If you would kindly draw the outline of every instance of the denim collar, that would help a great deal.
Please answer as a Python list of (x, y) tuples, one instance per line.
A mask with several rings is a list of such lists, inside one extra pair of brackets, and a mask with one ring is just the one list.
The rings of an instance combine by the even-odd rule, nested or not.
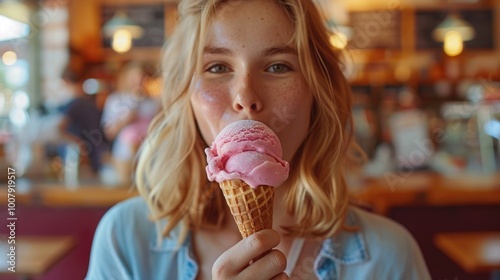
[(325, 240), (323, 242), (322, 248), (318, 257), (323, 257), (330, 258), (335, 261), (345, 265), (355, 264), (367, 261), (369, 260), (369, 256), (364, 235), (361, 229), (357, 216), (355, 212), (356, 210), (350, 207), (346, 216), (345, 225), (348, 227), (357, 228), (360, 230), (352, 231), (342, 230), (333, 237)]
[(340, 275), (341, 265), (350, 265), (362, 263), (369, 260), (369, 253), (366, 244), (365, 237), (363, 233), (354, 207), (350, 207), (347, 214), (345, 222), (346, 226), (360, 229), (356, 231), (350, 231), (342, 230), (332, 237), (323, 241), (321, 250), (315, 260), (314, 265), (314, 273), (318, 279), (322, 279), (335, 280), (340, 279)]

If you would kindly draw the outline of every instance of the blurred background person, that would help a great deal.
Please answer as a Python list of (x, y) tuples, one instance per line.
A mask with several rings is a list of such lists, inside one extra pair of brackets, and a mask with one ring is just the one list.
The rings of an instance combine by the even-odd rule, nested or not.
[(105, 101), (101, 123), (104, 129), (105, 135), (112, 144), (112, 161), (120, 183), (126, 184), (131, 181), (131, 177), (134, 159), (139, 147), (147, 132), (149, 123), (159, 110), (158, 102), (150, 96), (148, 91), (144, 85), (144, 81), (147, 74), (142, 64), (134, 62), (130, 62), (123, 67), (118, 76), (116, 91), (112, 92)]
[[(100, 121), (101, 117), (101, 113), (92, 99), (83, 93), (81, 85), (77, 75), (68, 68), (62, 73), (62, 84), (67, 93), (73, 97), (68, 103), (60, 108), (62, 116), (58, 125), (60, 134), (71, 144), (75, 144), (79, 151), (79, 156), (87, 156), (93, 175), (97, 175), (101, 168), (105, 159), (105, 155), (108, 147)], [(64, 159), (69, 146), (64, 144), (64, 147), (59, 149), (61, 157)]]

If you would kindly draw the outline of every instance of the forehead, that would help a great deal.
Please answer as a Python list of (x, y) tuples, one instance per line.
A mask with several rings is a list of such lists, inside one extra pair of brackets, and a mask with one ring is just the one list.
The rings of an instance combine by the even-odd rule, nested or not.
[(261, 40), (266, 39), (271, 43), (289, 44), (294, 36), (294, 25), (282, 6), (275, 1), (271, 0), (237, 0), (235, 1), (227, 1), (218, 5), (208, 25), (207, 32), (207, 44), (220, 43), (221, 40)]

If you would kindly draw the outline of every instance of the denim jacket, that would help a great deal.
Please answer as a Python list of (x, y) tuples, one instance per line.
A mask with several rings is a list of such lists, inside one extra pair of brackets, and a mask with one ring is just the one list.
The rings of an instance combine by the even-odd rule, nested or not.
[[(142, 198), (136, 197), (117, 204), (104, 215), (97, 228), (93, 242), (88, 273), (86, 279), (91, 280), (115, 280), (141, 279), (162, 280), (166, 279), (195, 280), (198, 270), (198, 265), (194, 256), (190, 236), (179, 247), (177, 239), (179, 228), (175, 228), (171, 238), (157, 238), (157, 228), (163, 226), (148, 220), (148, 208)], [(375, 215), (351, 206), (346, 219), (346, 225), (359, 227), (356, 232), (342, 231), (333, 237), (323, 241), (311, 268), (318, 279), (326, 280), (347, 279), (386, 279), (423, 280), (430, 279), (424, 260), (416, 243), (410, 234), (402, 227), (389, 219)], [(301, 279), (300, 275), (295, 275), (290, 279)]]

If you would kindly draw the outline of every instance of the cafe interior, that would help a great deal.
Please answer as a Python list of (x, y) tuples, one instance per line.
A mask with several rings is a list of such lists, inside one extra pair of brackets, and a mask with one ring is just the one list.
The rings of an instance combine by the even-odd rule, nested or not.
[[(500, 279), (500, 0), (315, 0), (325, 16), (325, 24), (331, 33), (330, 43), (336, 48), (344, 50), (344, 73), (351, 85), (353, 98), (354, 136), (366, 154), (366, 163), (348, 176), (351, 204), (392, 219), (404, 226), (416, 238), (433, 279)], [(138, 93), (136, 102), (146, 101), (154, 113), (160, 110), (162, 83), (160, 63), (162, 47), (175, 29), (178, 17), (176, 0), (1, 0), (0, 5), (0, 199), (0, 216), (7, 226), (0, 226), (0, 279), (39, 279), (48, 280), (83, 279), (86, 274), (94, 231), (102, 215), (116, 203), (138, 195), (131, 182), (134, 156), (140, 143), (131, 144), (129, 153), (135, 153), (123, 162), (115, 158), (113, 141), (96, 170), (91, 151), (73, 143), (60, 129), (66, 106), (77, 96), (84, 96), (104, 118), (111, 95), (125, 88)], [(16, 238), (16, 273), (8, 269), (12, 257), (8, 240)], [(74, 75), (75, 87), (62, 78), (68, 71)], [(91, 139), (102, 142), (105, 137), (91, 134)]]

